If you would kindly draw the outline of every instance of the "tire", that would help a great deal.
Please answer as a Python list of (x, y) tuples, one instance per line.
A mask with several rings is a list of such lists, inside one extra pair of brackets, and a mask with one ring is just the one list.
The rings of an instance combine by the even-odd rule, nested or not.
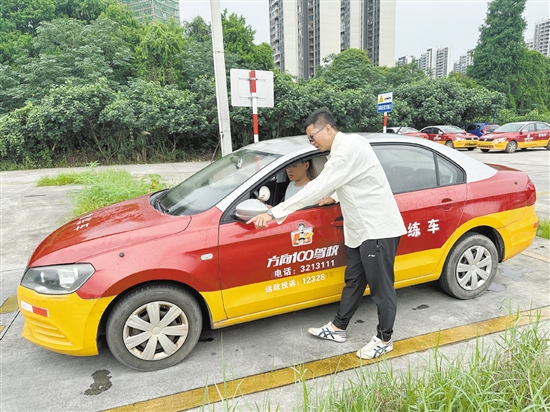
[(479, 296), (487, 290), (495, 277), (498, 264), (498, 255), (496, 247), (490, 239), (485, 236), (478, 234), (470, 234), (460, 239), (453, 247), (447, 257), (439, 282), (445, 292), (454, 297), (465, 300), (474, 298)]
[(467, 150), (470, 151), (474, 150), (476, 148), (472, 147), (468, 147)]
[(550, 150), (550, 138), (546, 146), (546, 150)]
[(508, 153), (513, 153), (518, 149), (518, 145), (516, 141), (512, 140), (506, 145), (505, 152)]
[(454, 148), (454, 145), (452, 141), (450, 140), (445, 142), (445, 146), (449, 147), (450, 148)]
[(485, 153), (489, 152), (490, 149), (480, 149), (481, 151)]
[[(195, 346), (199, 339), (202, 327), (202, 315), (199, 305), (189, 292), (172, 285), (149, 285), (133, 291), (118, 302), (109, 316), (106, 327), (106, 338), (109, 349), (119, 362), (133, 369), (141, 371), (150, 371), (162, 369), (175, 365), (184, 359)], [(150, 319), (154, 316), (159, 316), (156, 321)], [(170, 336), (167, 332), (175, 333)], [(167, 326), (162, 322), (168, 322)]]

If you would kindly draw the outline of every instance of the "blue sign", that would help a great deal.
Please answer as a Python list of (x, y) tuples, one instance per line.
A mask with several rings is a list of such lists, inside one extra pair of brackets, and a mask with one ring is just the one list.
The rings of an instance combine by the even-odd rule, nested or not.
[(393, 102), (388, 102), (390, 103), (382, 103), (377, 105), (377, 113), (379, 113), (392, 112)]

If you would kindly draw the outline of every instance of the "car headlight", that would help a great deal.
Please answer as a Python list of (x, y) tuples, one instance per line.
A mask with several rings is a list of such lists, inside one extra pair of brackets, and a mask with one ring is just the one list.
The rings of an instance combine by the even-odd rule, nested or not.
[(466, 139), (459, 137), (455, 137), (456, 142), (457, 141), (461, 141)]
[(59, 295), (72, 293), (78, 289), (92, 276), (95, 270), (91, 264), (85, 263), (81, 264), (59, 265), (28, 268), (22, 278), (21, 285), (42, 294)]
[(496, 143), (500, 143), (506, 141), (506, 138), (497, 138), (499, 139), (494, 139), (493, 142)]

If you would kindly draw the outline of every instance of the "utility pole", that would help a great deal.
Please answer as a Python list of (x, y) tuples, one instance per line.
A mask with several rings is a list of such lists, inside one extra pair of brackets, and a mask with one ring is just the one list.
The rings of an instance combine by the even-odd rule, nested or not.
[(230, 123), (228, 97), (226, 76), (223, 41), (223, 34), (221, 18), (221, 14), (219, 0), (210, 0), (212, 40), (214, 63), (217, 105), (219, 129), (221, 144), (222, 156), (232, 153), (232, 145), (230, 129)]

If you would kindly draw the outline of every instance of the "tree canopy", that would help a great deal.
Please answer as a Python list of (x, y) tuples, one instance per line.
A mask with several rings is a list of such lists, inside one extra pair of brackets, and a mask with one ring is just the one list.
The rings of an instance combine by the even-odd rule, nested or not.
[[(138, 21), (127, 7), (114, 0), (4, 0), (0, 17), (0, 168), (65, 165), (96, 160), (103, 163), (183, 160), (214, 152), (219, 142), (211, 33), (209, 25), (200, 17), (184, 22)], [(275, 107), (259, 109), (260, 140), (303, 133), (302, 123), (313, 110), (324, 107), (332, 111), (342, 131), (378, 131), (382, 125), (382, 116), (376, 113), (377, 93), (394, 91), (394, 109), (388, 118), (391, 125), (405, 125), (419, 128), (434, 123), (459, 123), (476, 120), (492, 120), (499, 112), (508, 119), (516, 115), (513, 108), (503, 111), (511, 95), (514, 102), (529, 102), (530, 114), (547, 112), (550, 74), (548, 59), (536, 52), (519, 53), (519, 63), (524, 70), (500, 92), (493, 89), (489, 80), (457, 74), (444, 79), (429, 79), (415, 64), (389, 68), (374, 66), (363, 50), (351, 49), (328, 57), (313, 79), (305, 80), (274, 71)], [(267, 43), (255, 44), (255, 33), (241, 16), (224, 11), (222, 21), (228, 84), (230, 68), (274, 70), (270, 47)], [(251, 108), (230, 107), (231, 130), (234, 148), (249, 143), (253, 137)], [(485, 64), (480, 40), (479, 65)], [(517, 103), (516, 107), (528, 107), (527, 103)], [(513, 0), (493, 0), (502, 4)], [(490, 40), (484, 36), (483, 45)]]

